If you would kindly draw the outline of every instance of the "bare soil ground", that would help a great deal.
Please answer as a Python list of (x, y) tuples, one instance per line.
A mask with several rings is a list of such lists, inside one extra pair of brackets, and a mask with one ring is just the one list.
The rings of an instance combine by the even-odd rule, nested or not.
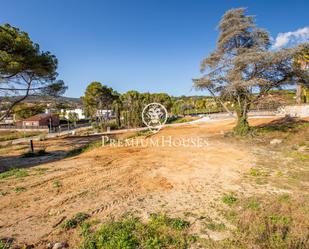
[[(273, 186), (254, 187), (242, 179), (257, 162), (257, 155), (252, 147), (232, 139), (225, 139), (224, 133), (231, 130), (234, 125), (234, 121), (225, 121), (166, 128), (153, 136), (147, 137), (138, 137), (138, 139), (165, 139), (166, 146), (149, 146), (118, 147), (108, 146), (97, 148), (74, 157), (64, 158), (62, 153), (66, 152), (76, 147), (98, 139), (97, 137), (83, 137), (56, 139), (42, 142), (39, 146), (45, 146), (54, 158), (50, 161), (38, 158), (25, 159), (18, 156), (27, 149), (27, 145), (22, 145), (9, 150), (1, 149), (0, 166), (5, 167), (9, 164), (14, 167), (27, 166), (28, 175), (24, 177), (11, 177), (0, 180), (0, 237), (8, 237), (13, 238), (17, 244), (33, 244), (37, 248), (46, 248), (47, 242), (66, 241), (71, 245), (76, 245), (78, 241), (78, 236), (75, 231), (63, 232), (59, 226), (61, 222), (79, 212), (90, 214), (93, 219), (104, 220), (111, 217), (118, 217), (129, 212), (145, 218), (151, 213), (162, 212), (174, 216), (186, 217), (193, 224), (192, 231), (198, 233), (202, 225), (195, 217), (205, 215), (220, 220), (219, 210), (222, 203), (218, 201), (223, 194), (236, 191), (248, 194), (282, 191)], [(168, 146), (170, 135), (174, 141), (181, 139), (202, 139), (203, 145), (197, 148), (193, 143), (188, 146)], [(229, 234), (209, 231), (210, 236), (215, 239), (222, 239)], [(252, 119), (251, 124), (258, 125), (269, 122), (274, 119)]]

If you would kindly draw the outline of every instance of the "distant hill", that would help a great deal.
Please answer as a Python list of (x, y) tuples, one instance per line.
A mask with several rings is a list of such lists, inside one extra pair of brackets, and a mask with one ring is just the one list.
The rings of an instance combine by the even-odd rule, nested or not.
[[(63, 96), (55, 98), (56, 97), (44, 96), (29, 96), (22, 102), (27, 103), (48, 103), (57, 101), (58, 102), (63, 102), (67, 103), (71, 105), (77, 106), (82, 105), (82, 101), (81, 98), (65, 97)], [(14, 101), (14, 100), (19, 97), (9, 97), (4, 99), (6, 99), (6, 101)], [(0, 97), (0, 100), (3, 100), (3, 97)]]

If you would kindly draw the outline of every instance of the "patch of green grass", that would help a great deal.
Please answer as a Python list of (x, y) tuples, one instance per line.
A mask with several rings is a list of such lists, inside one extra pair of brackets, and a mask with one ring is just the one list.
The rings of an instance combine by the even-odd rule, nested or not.
[(150, 217), (150, 222), (152, 225), (156, 225), (160, 226), (161, 225), (165, 225), (177, 230), (182, 230), (188, 228), (190, 224), (186, 221), (179, 218), (170, 218), (167, 216), (163, 214), (151, 214)]
[(171, 248), (188, 248), (187, 242), (189, 241), (194, 244), (194, 239), (190, 239), (185, 231), (189, 224), (189, 223), (180, 219), (175, 219), (159, 214), (152, 214), (147, 223), (142, 223), (138, 218), (130, 217), (124, 218), (119, 221), (110, 221), (102, 225), (100, 229), (95, 232), (91, 233), (88, 226), (85, 228), (84, 233), (86, 235), (80, 248), (86, 249), (90, 248), (97, 249), (130, 249), (143, 248), (148, 249)]
[(264, 176), (269, 176), (269, 173), (266, 172), (260, 169), (256, 168), (251, 168), (249, 173), (251, 176), (258, 177), (262, 176), (266, 177)]
[(16, 187), (15, 190), (16, 194), (17, 193), (25, 192), (26, 190), (26, 188), (22, 187)]
[(2, 179), (14, 176), (17, 178), (22, 178), (28, 176), (28, 174), (27, 170), (23, 169), (20, 169), (15, 168), (11, 169), (7, 171), (0, 173), (0, 179)]
[(35, 170), (38, 175), (41, 175), (45, 173), (48, 169), (46, 168), (36, 168)]
[(256, 211), (260, 209), (260, 204), (257, 200), (253, 199), (254, 200), (250, 200), (247, 206), (247, 208), (251, 209), (252, 210), (256, 210)]
[(272, 215), (270, 215), (269, 218), (271, 221), (272, 222), (274, 223), (286, 225), (289, 224), (290, 221), (288, 217), (276, 214)]
[(10, 244), (7, 243), (0, 240), (0, 249), (9, 249), (10, 248)]
[(66, 231), (67, 230), (75, 228), (80, 225), (87, 219), (90, 217), (88, 214), (80, 212), (81, 213), (78, 213), (73, 217), (71, 219), (67, 220), (62, 224), (62, 229), (63, 227)]
[(57, 180), (53, 182), (53, 187), (56, 188), (60, 188), (62, 185), (60, 181)]
[(237, 200), (236, 196), (232, 193), (228, 194), (227, 194), (222, 197), (223, 204), (224, 203), (227, 205), (231, 206), (237, 202)]
[(71, 157), (76, 156), (80, 154), (95, 148), (101, 147), (102, 146), (102, 142), (100, 141), (94, 141), (96, 142), (92, 142), (86, 145), (73, 149), (68, 152), (67, 151), (66, 157)]

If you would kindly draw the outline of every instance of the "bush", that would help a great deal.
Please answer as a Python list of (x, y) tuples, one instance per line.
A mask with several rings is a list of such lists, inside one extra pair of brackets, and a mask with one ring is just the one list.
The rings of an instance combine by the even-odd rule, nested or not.
[(102, 123), (100, 129), (101, 127), (101, 131), (103, 132), (106, 132), (108, 126), (109, 127), (110, 127), (111, 130), (119, 129), (118, 125), (116, 121), (117, 120), (109, 120), (107, 121)]

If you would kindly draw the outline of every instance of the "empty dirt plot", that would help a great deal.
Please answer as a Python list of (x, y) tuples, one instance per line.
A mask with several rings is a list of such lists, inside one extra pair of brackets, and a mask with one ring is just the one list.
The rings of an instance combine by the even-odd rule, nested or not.
[[(28, 167), (22, 174), (16, 174), (0, 179), (0, 237), (10, 237), (18, 244), (32, 244), (39, 248), (46, 248), (46, 244), (51, 241), (67, 240), (71, 246), (78, 243), (78, 235), (71, 231), (65, 232), (61, 229), (60, 225), (63, 220), (70, 218), (79, 212), (87, 213), (94, 219), (103, 220), (110, 217), (118, 217), (129, 212), (146, 219), (150, 213), (161, 212), (167, 213), (173, 216), (183, 216), (188, 213), (209, 215), (216, 217), (218, 210), (218, 201), (224, 193), (235, 191), (251, 191), (247, 185), (242, 185), (241, 177), (248, 172), (256, 160), (255, 156), (247, 146), (225, 140), (223, 133), (230, 130), (234, 124), (233, 120), (224, 121), (165, 128), (158, 133), (149, 137), (140, 136), (135, 138), (143, 140), (164, 140), (165, 147), (154, 144), (131, 146), (118, 146), (109, 145), (92, 149), (76, 156), (64, 158), (45, 163), (38, 158), (30, 159), (39, 161)], [(83, 144), (94, 138), (84, 141), (81, 137), (70, 142), (63, 139), (47, 141), (50, 151), (67, 151), (73, 148), (79, 142)], [(200, 139), (201, 144), (191, 143), (185, 146), (178, 144), (170, 146), (170, 139), (177, 141), (188, 139), (185, 141)], [(272, 119), (251, 120), (255, 125), (267, 122)], [(6, 155), (1, 155), (0, 162), (4, 163)], [(222, 236), (214, 234), (214, 238)]]

